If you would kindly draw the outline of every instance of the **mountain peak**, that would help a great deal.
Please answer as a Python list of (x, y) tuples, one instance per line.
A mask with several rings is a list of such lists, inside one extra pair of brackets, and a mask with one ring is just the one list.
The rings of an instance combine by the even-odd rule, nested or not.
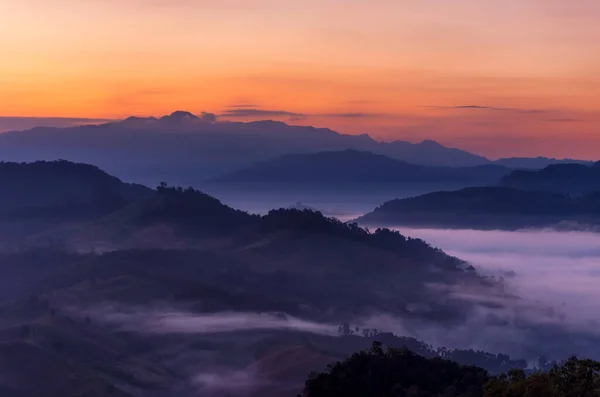
[(145, 117), (131, 116), (117, 123), (123, 126), (132, 127), (146, 127), (151, 125), (158, 120), (154, 117)]
[(427, 139), (428, 140), (423, 140), (420, 144), (420, 145), (432, 147), (445, 147), (439, 143), (438, 142), (433, 140)]
[(175, 111), (169, 115), (165, 116), (164, 116), (160, 119), (164, 121), (175, 122), (180, 122), (195, 121), (200, 119), (199, 117), (187, 111), (178, 110), (176, 111)]

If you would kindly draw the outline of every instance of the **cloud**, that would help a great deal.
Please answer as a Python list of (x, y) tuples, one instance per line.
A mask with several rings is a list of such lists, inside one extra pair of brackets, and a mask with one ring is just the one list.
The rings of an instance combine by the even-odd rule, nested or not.
[(192, 377), (192, 383), (201, 388), (204, 393), (208, 393), (208, 396), (227, 395), (232, 395), (229, 393), (240, 393), (249, 394), (250, 391), (262, 386), (270, 384), (258, 374), (247, 371), (230, 369), (226, 370), (211, 372), (201, 372)]
[(426, 106), (421, 106), (421, 107), (433, 109), (444, 110), (479, 110), (500, 111), (520, 113), (527, 114), (534, 114), (547, 113), (551, 110), (539, 109), (513, 108), (503, 107), (498, 107), (483, 105), (467, 105), (445, 106), (430, 105)]
[(572, 118), (551, 118), (553, 119), (548, 119), (544, 121), (550, 122), (569, 123), (580, 122), (584, 121), (583, 120)]
[(333, 118), (348, 119), (371, 118), (387, 116), (379, 113), (357, 112), (342, 112), (320, 113), (303, 113), (281, 110), (260, 109), (258, 106), (250, 104), (244, 104), (240, 105), (235, 105), (227, 106), (227, 108), (220, 116), (224, 117), (243, 118), (286, 118), (292, 121), (304, 120), (308, 118)]
[(96, 118), (72, 118), (50, 117), (20, 117), (0, 116), (0, 132), (25, 130), (37, 127), (69, 127), (87, 124), (99, 124), (107, 122), (114, 121), (110, 119)]
[(432, 108), (444, 109), (475, 110), (482, 110), (501, 111), (521, 113), (530, 113), (532, 114), (545, 113), (549, 110), (537, 109), (510, 108), (501, 107), (497, 107), (481, 105), (459, 105), (457, 106), (452, 106), (448, 107), (442, 106), (429, 106)]
[(285, 314), (273, 313), (252, 313), (232, 312), (210, 313), (197, 313), (179, 310), (171, 307), (125, 307), (118, 305), (105, 304), (100, 306), (86, 309), (78, 308), (71, 308), (70, 311), (88, 316), (97, 321), (112, 325), (127, 331), (154, 334), (209, 334), (259, 330), (272, 330), (306, 332), (322, 335), (337, 335), (337, 326), (312, 322), (296, 318)]
[(536, 302), (562, 310), (568, 324), (587, 330), (590, 323), (600, 319), (600, 291), (597, 287), (600, 283), (600, 234), (589, 232), (524, 231), (515, 232), (462, 230), (458, 231), (425, 229), (401, 229), (409, 235), (420, 237), (454, 255), (471, 263), (481, 272), (497, 276), (501, 276), (514, 272), (515, 276), (506, 283), (516, 294), (528, 302)]
[(259, 118), (263, 117), (282, 118), (303, 119), (307, 117), (307, 114), (293, 112), (282, 110), (274, 110), (262, 109), (247, 107), (238, 107), (225, 110), (220, 116), (224, 117), (237, 118)]
[(227, 108), (241, 108), (239, 109), (246, 108), (259, 108), (259, 105), (251, 104), (235, 104), (231, 105), (224, 106)]
[(200, 117), (203, 122), (210, 123), (214, 123), (217, 121), (217, 117), (214, 113), (202, 112)]
[(541, 355), (560, 360), (571, 355), (600, 359), (600, 291), (597, 287), (600, 283), (600, 234), (587, 232), (525, 231), (516, 232), (396, 228), (406, 235), (421, 238), (453, 255), (469, 261), (480, 274), (503, 278), (504, 292), (491, 296), (487, 288), (484, 293), (471, 285), (430, 285), (437, 290), (442, 289), (454, 298), (478, 303), (465, 323), (443, 326), (431, 321), (401, 319), (381, 313), (361, 321), (360, 325), (414, 337), (436, 346), (481, 350), (534, 360)]
[(373, 118), (387, 116), (382, 114), (376, 113), (353, 112), (342, 112), (338, 113), (327, 113), (314, 115), (320, 117), (343, 118)]
[(456, 106), (453, 108), (458, 109), (493, 109), (489, 107), (488, 106), (472, 105), (462, 105), (460, 106)]

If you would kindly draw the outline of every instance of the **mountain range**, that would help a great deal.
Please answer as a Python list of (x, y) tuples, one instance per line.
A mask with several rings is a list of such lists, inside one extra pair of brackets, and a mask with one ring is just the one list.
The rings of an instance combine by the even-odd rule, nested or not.
[[(26, 163), (5, 163), (0, 166), (0, 180), (5, 181), (4, 207), (9, 208), (0, 222), (35, 221), (17, 237), (9, 230), (0, 236), (0, 394), (13, 397), (54, 396), (126, 397), (155, 396), (235, 395), (276, 397), (297, 394), (309, 372), (324, 370), (327, 363), (337, 361), (377, 340), (391, 346), (408, 348), (424, 357), (451, 359), (464, 365), (478, 365), (495, 373), (528, 366), (526, 359), (548, 356), (553, 359), (572, 354), (596, 354), (592, 347), (600, 343), (594, 335), (577, 335), (577, 345), (553, 342), (568, 339), (564, 330), (527, 323), (529, 317), (554, 322), (558, 315), (543, 305), (519, 305), (520, 298), (506, 290), (504, 281), (482, 275), (470, 264), (422, 241), (381, 227), (371, 232), (353, 223), (345, 223), (300, 205), (292, 209), (277, 209), (261, 216), (241, 212), (198, 190), (160, 185), (155, 189), (125, 183), (93, 166), (65, 161)], [(500, 187), (479, 187), (472, 191), (440, 193), (399, 205), (409, 210), (437, 208), (438, 213), (457, 211), (457, 218), (471, 210), (476, 214), (494, 211), (501, 217), (516, 211), (533, 211), (537, 214), (600, 212), (598, 197), (572, 198), (555, 193), (518, 191)], [(414, 338), (394, 336), (395, 319), (399, 320), (402, 330), (421, 336), (435, 327), (464, 334), (475, 319), (480, 326), (528, 328), (520, 343), (529, 356), (522, 359), (482, 351), (436, 348)], [(71, 203), (77, 216), (69, 213), (61, 203)], [(469, 291), (468, 295), (454, 294), (454, 286)]]
[[(329, 151), (342, 151), (348, 149), (371, 152), (418, 165), (445, 167), (469, 167), (493, 163), (484, 157), (454, 148), (449, 148), (431, 140), (415, 143), (402, 141), (384, 142), (377, 141), (366, 135), (344, 135), (329, 129), (289, 125), (276, 121), (236, 122), (220, 122), (211, 114), (194, 115), (184, 111), (178, 111), (160, 118), (131, 117), (121, 121), (65, 128), (37, 127), (29, 130), (0, 133), (0, 159), (17, 162), (62, 159), (93, 164), (126, 180), (152, 185), (165, 181), (179, 185), (198, 185), (206, 181), (246, 167), (255, 162), (269, 160), (289, 154)], [(499, 164), (511, 168), (524, 166), (538, 168), (560, 160), (540, 158), (532, 160), (514, 159), (499, 160)]]
[(273, 160), (256, 163), (243, 169), (223, 176), (211, 181), (213, 185), (244, 188), (259, 187), (274, 189), (311, 189), (332, 190), (344, 188), (350, 188), (358, 191), (366, 189), (400, 189), (461, 187), (494, 183), (511, 171), (510, 169), (492, 164), (467, 167), (442, 167), (415, 165), (402, 160), (396, 160), (386, 156), (367, 152), (347, 149), (343, 151), (287, 155)]
[[(478, 274), (473, 268), (418, 239), (410, 238), (389, 230), (368, 231), (307, 209), (279, 209), (261, 217), (233, 209), (197, 190), (170, 187), (162, 183), (156, 190), (127, 184), (91, 166), (63, 161), (26, 164), (5, 163), (0, 170), (14, 191), (3, 198), (3, 205), (14, 209), (29, 208), (31, 203), (45, 211), (13, 211), (10, 221), (52, 219), (51, 223), (38, 223), (14, 245), (0, 244), (0, 371), (0, 393), (11, 397), (83, 395), (94, 397), (133, 397), (143, 395), (197, 395), (220, 396), (229, 393), (212, 389), (211, 379), (223, 379), (248, 395), (279, 396), (282, 390), (297, 394), (308, 372), (322, 369), (327, 362), (341, 358), (370, 341), (374, 334), (370, 328), (366, 336), (346, 334), (338, 339), (338, 325), (377, 311), (396, 313), (407, 321), (461, 324), (474, 306), (471, 302), (428, 287), (430, 282), (442, 285), (467, 284), (492, 294), (498, 293), (499, 284)], [(51, 211), (58, 203), (88, 203), (82, 216), (75, 217), (65, 211)], [(426, 344), (389, 335), (390, 344), (426, 349)], [(257, 384), (235, 383), (232, 373), (250, 374)], [(259, 394), (245, 393), (249, 387), (263, 387)]]

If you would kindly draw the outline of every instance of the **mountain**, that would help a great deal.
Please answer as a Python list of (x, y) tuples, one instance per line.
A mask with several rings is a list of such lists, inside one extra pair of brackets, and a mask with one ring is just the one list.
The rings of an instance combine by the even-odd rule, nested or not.
[(511, 173), (502, 178), (500, 182), (500, 186), (522, 189), (558, 192), (566, 194), (579, 194), (597, 191), (600, 191), (600, 167), (597, 163), (588, 165), (576, 164), (556, 164), (548, 166), (540, 170), (534, 171), (518, 170)]
[(192, 188), (184, 189), (162, 185), (148, 196), (112, 213), (94, 220), (59, 229), (53, 229), (31, 237), (28, 242), (35, 245), (64, 244), (73, 249), (80, 250), (104, 250), (113, 247), (125, 248), (130, 247), (176, 247), (237, 234), (246, 228), (254, 226), (257, 222), (257, 217), (224, 205), (218, 200)]
[[(155, 194), (164, 201), (166, 194), (170, 203), (184, 204), (184, 208), (161, 205), (158, 210), (135, 215), (136, 223), (126, 220), (132, 232), (154, 223), (182, 224), (180, 232), (193, 236), (221, 218), (229, 226), (220, 231), (224, 243), (201, 250), (183, 246), (170, 250), (157, 238), (152, 249), (116, 249), (101, 254), (65, 252), (51, 248), (0, 254), (0, 344), (2, 373), (0, 390), (23, 397), (43, 395), (60, 396), (85, 396), (194, 395), (222, 396), (256, 384), (243, 382), (249, 376), (265, 389), (261, 396), (274, 388), (297, 392), (307, 372), (321, 370), (332, 355), (318, 352), (311, 336), (326, 336), (319, 346), (335, 344), (337, 324), (381, 310), (393, 312), (418, 322), (462, 323), (471, 303), (429, 288), (427, 282), (450, 286), (458, 283), (495, 291), (494, 283), (481, 277), (462, 262), (422, 242), (384, 229), (374, 233), (324, 217), (314, 211), (278, 210), (258, 219), (229, 210), (199, 193), (167, 189)], [(411, 312), (411, 303), (417, 301), (426, 305), (423, 311)], [(36, 375), (36, 382), (27, 382), (27, 375)], [(119, 215), (111, 226), (127, 219)], [(237, 390), (222, 392), (223, 384)], [(263, 386), (262, 378), (276, 383)], [(265, 353), (265, 346), (280, 349)], [(252, 229), (238, 228), (250, 222)], [(344, 346), (356, 346), (359, 340)]]
[(114, 212), (136, 201), (149, 196), (153, 191), (145, 186), (125, 183), (118, 179), (93, 166), (65, 161), (40, 161), (31, 163), (14, 163), (6, 162), (0, 163), (0, 241), (14, 241), (29, 233), (63, 225), (94, 219)]
[(366, 135), (344, 135), (329, 129), (288, 125), (282, 122), (262, 121), (245, 123), (237, 122), (216, 122), (214, 115), (204, 114), (200, 117), (184, 111), (178, 111), (160, 118), (131, 117), (122, 121), (102, 124), (62, 128), (39, 127), (24, 131), (0, 133), (0, 157), (6, 161), (27, 161), (63, 159), (94, 164), (112, 174), (127, 179), (154, 186), (163, 180), (178, 185), (194, 185), (249, 165), (255, 162), (267, 160), (288, 154), (351, 149), (368, 151), (417, 164), (445, 166), (474, 166), (488, 163), (488, 159), (456, 149), (448, 148), (432, 141), (426, 141), (415, 144), (401, 141), (389, 142), (378, 142)]
[[(0, 392), (10, 396), (113, 396), (118, 397), (187, 395), (240, 395), (277, 397), (300, 392), (306, 373), (325, 370), (326, 362), (338, 360), (376, 340), (391, 346), (406, 347), (427, 357), (450, 358), (462, 364), (477, 364), (496, 372), (528, 365), (523, 360), (472, 350), (437, 349), (416, 339), (392, 335), (395, 328), (414, 335), (431, 335), (431, 329), (463, 332), (476, 321), (477, 326), (492, 324), (496, 332), (515, 325), (528, 330), (528, 336), (519, 339), (519, 348), (533, 357), (544, 355), (554, 360), (568, 354), (596, 354), (597, 336), (576, 334), (576, 347), (561, 328), (543, 329), (529, 318), (554, 324), (560, 314), (528, 302), (522, 312), (519, 297), (506, 290), (504, 281), (483, 276), (474, 267), (422, 241), (387, 229), (367, 230), (308, 209), (278, 209), (261, 216), (241, 212), (198, 190), (169, 187), (163, 183), (155, 190), (143, 189), (142, 195), (107, 215), (102, 211), (92, 220), (85, 217), (67, 226), (51, 227), (20, 241), (19, 249), (0, 252)], [(101, 179), (108, 176), (93, 167), (86, 178)], [(582, 208), (598, 202), (591, 196), (579, 204)], [(71, 165), (52, 178), (63, 180)], [(548, 204), (551, 209), (562, 205), (562, 198)], [(457, 285), (469, 294), (455, 294)], [(95, 184), (78, 179), (78, 185)], [(127, 187), (116, 183), (117, 192)]]
[[(243, 253), (244, 261), (224, 255), (194, 250), (118, 250), (103, 254), (67, 254), (54, 251), (41, 251), (0, 254), (2, 273), (21, 272), (22, 279), (0, 280), (2, 285), (19, 280), (20, 288), (28, 283), (26, 273), (42, 268), (46, 270), (29, 289), (17, 291), (0, 302), (0, 366), (3, 370), (0, 380), (0, 390), (16, 396), (115, 396), (124, 397), (144, 395), (209, 395), (263, 395), (276, 397), (272, 389), (299, 392), (307, 373), (324, 369), (327, 362), (340, 359), (376, 339), (392, 346), (410, 348), (431, 358), (439, 354), (424, 342), (368, 330), (368, 335), (353, 328), (332, 326), (325, 322), (326, 317), (335, 325), (344, 311), (351, 313), (365, 305), (389, 302), (384, 306), (395, 307), (411, 296), (405, 291), (392, 293), (394, 288), (386, 285), (400, 282), (412, 272), (402, 271), (403, 275), (367, 273), (340, 265), (326, 268), (332, 273), (299, 272), (290, 278), (285, 268), (261, 265), (267, 258), (248, 263), (248, 252)], [(509, 358), (478, 352), (460, 352), (443, 349), (444, 354), (472, 364), (485, 360), (489, 369), (520, 363)], [(256, 387), (263, 390), (258, 394), (241, 394), (240, 389)], [(453, 269), (450, 273), (466, 282), (468, 278)], [(447, 302), (434, 292), (432, 302)], [(331, 255), (322, 259), (320, 265), (336, 259)], [(36, 375), (36, 382), (27, 382), (27, 375)], [(371, 290), (377, 279), (379, 290)]]
[(493, 161), (494, 164), (500, 165), (509, 168), (531, 170), (541, 169), (553, 164), (573, 164), (590, 165), (594, 162), (589, 161), (572, 159), (560, 159), (544, 157), (526, 158), (528, 157), (512, 157), (508, 158), (503, 158)]
[(161, 117), (130, 117), (121, 121), (115, 121), (97, 125), (87, 125), (64, 128), (38, 127), (23, 131), (13, 131), (0, 134), (0, 158), (6, 161), (22, 162), (26, 161), (66, 159), (70, 161), (94, 164), (112, 174), (128, 180), (154, 186), (163, 181), (168, 181), (173, 184), (198, 186), (202, 183), (238, 170), (257, 162), (269, 160), (290, 154), (330, 151), (342, 151), (348, 149), (371, 152), (418, 165), (444, 167), (470, 167), (489, 164), (495, 164), (509, 168), (540, 168), (552, 163), (570, 162), (571, 160), (511, 158), (491, 162), (487, 158), (455, 148), (450, 148), (430, 140), (414, 143), (403, 141), (384, 142), (375, 140), (366, 134), (358, 135), (341, 134), (330, 129), (288, 125), (284, 123), (270, 120), (250, 122), (220, 122), (214, 114), (206, 113), (199, 115), (180, 110)]
[(257, 163), (243, 169), (213, 180), (214, 185), (236, 187), (269, 187), (273, 189), (305, 189), (310, 187), (324, 189), (337, 189), (341, 187), (359, 189), (382, 187), (403, 189), (429, 186), (462, 187), (494, 183), (511, 171), (501, 166), (487, 165), (471, 167), (439, 167), (415, 165), (378, 154), (354, 150), (336, 151), (288, 155), (272, 160)]
[(581, 227), (600, 226), (600, 194), (592, 193), (578, 197), (573, 197), (551, 192), (528, 191), (502, 187), (475, 187), (455, 191), (442, 191), (411, 198), (394, 200), (384, 203), (373, 211), (358, 218), (358, 223), (366, 225), (383, 225), (485, 229), (506, 229), (510, 230), (537, 227)]
[(73, 214), (90, 211), (90, 215), (95, 216), (111, 212), (132, 202), (148, 196), (151, 190), (141, 185), (125, 183), (94, 166), (60, 160), (58, 161), (39, 161), (31, 163), (16, 163), (4, 162), (0, 163), (0, 214), (5, 217), (10, 216), (42, 214), (52, 215), (59, 211), (67, 212)]

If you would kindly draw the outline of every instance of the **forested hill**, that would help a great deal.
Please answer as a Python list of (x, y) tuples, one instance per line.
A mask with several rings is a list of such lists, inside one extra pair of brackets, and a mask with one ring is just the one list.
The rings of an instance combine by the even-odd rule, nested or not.
[(428, 185), (436, 184), (440, 186), (460, 185), (465, 186), (485, 185), (495, 183), (502, 177), (508, 174), (511, 170), (502, 166), (489, 164), (467, 167), (439, 167), (419, 165), (366, 151), (349, 150), (288, 155), (267, 161), (256, 163), (237, 171), (215, 179), (213, 184), (231, 186), (267, 186), (271, 188), (314, 187), (326, 188), (330, 186), (349, 186), (356, 185), (356, 189), (363, 189), (367, 186), (388, 185), (392, 187)]
[(60, 160), (56, 161), (38, 161), (31, 163), (18, 163), (4, 162), (0, 163), (0, 216), (77, 216), (81, 215), (92, 216), (98, 216), (109, 213), (152, 194), (152, 190), (144, 186), (140, 185), (125, 183), (117, 178), (106, 173), (95, 166)]
[(559, 224), (571, 224), (583, 227), (600, 225), (600, 195), (595, 192), (579, 196), (570, 196), (552, 192), (532, 191), (501, 187), (476, 187), (453, 191), (441, 191), (411, 198), (391, 200), (378, 207), (373, 211), (357, 219), (363, 225), (385, 225), (489, 229), (517, 229), (531, 227), (549, 227)]
[(515, 369), (493, 377), (484, 369), (474, 366), (465, 366), (440, 358), (425, 358), (405, 349), (389, 349), (385, 351), (380, 343), (375, 342), (370, 350), (357, 353), (343, 361), (330, 365), (325, 372), (312, 374), (306, 383), (301, 397), (348, 397), (379, 396), (402, 397), (437, 397), (441, 396), (456, 397), (595, 397), (600, 396), (600, 362), (589, 360), (579, 360), (574, 357), (545, 371), (539, 370), (527, 374), (523, 369)]
[(540, 170), (523, 170), (515, 171), (503, 177), (500, 182), (500, 186), (531, 190), (548, 191), (569, 194), (583, 194), (596, 191), (600, 191), (600, 162), (587, 165), (573, 163), (569, 164), (556, 164), (550, 165)]

